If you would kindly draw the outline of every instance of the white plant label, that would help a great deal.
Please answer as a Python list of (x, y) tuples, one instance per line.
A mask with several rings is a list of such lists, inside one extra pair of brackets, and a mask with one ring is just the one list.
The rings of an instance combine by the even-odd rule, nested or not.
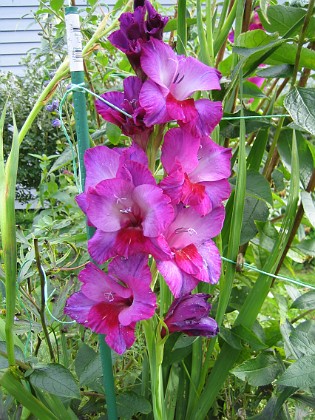
[(70, 64), (70, 72), (83, 71), (84, 69), (83, 63), (82, 48), (82, 37), (80, 29), (80, 22), (78, 14), (68, 14), (65, 16), (66, 22), (67, 42), (68, 48), (68, 52)]

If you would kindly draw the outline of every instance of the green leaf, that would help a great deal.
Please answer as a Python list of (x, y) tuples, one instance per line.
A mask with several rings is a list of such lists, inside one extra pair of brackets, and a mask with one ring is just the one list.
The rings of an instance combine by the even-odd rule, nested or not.
[[(24, 361), (24, 355), (20, 347), (16, 346), (14, 346), (14, 351), (15, 359), (22, 361)], [(0, 369), (5, 369), (9, 367), (8, 360), (5, 356), (0, 354)], [(6, 343), (5, 341), (1, 341), (0, 344), (0, 351), (4, 354), (6, 354)]]
[(30, 375), (29, 379), (32, 385), (50, 393), (58, 396), (72, 398), (80, 398), (80, 394), (78, 386), (74, 378), (68, 369), (59, 364), (49, 364), (44, 366), (34, 368), (34, 371)]
[(97, 3), (98, 0), (87, 0), (90, 5), (93, 6)]
[[(302, 17), (306, 15), (306, 9), (296, 7), (292, 7), (281, 5), (274, 5), (268, 7), (267, 16), (267, 20), (262, 13), (258, 12), (260, 16), (263, 25), (267, 32), (271, 33), (276, 32), (281, 36), (285, 35)], [(314, 37), (315, 25), (315, 18), (311, 18), (311, 20), (307, 28), (306, 37)], [(291, 36), (297, 35), (300, 31), (302, 25), (302, 21), (299, 28), (298, 26), (291, 34)]]
[(315, 386), (315, 355), (308, 356), (304, 356), (300, 358), (294, 363), (279, 377), (278, 382), (279, 385), (290, 386), (299, 388), (303, 389)]
[(290, 114), (294, 122), (300, 126), (313, 135), (315, 135), (315, 109), (314, 105), (315, 99), (315, 88), (300, 88), (295, 88), (289, 92), (284, 101), (284, 105)]
[(57, 417), (40, 401), (31, 394), (21, 383), (13, 374), (9, 369), (0, 379), (0, 383), (7, 391), (11, 395), (25, 407), (35, 416), (39, 419), (44, 420), (57, 420)]
[(245, 203), (243, 217), (240, 244), (244, 244), (256, 236), (258, 230), (255, 224), (255, 221), (265, 221), (268, 219), (269, 211), (267, 206), (265, 202), (261, 200), (257, 199), (253, 197), (247, 196), (245, 199)]
[(302, 252), (307, 256), (315, 257), (315, 239), (306, 239), (302, 241), (297, 245), (295, 245), (295, 249), (296, 248)]
[(116, 145), (119, 143), (121, 135), (121, 131), (120, 128), (115, 125), (111, 123), (107, 122), (106, 127), (106, 133), (107, 137), (111, 144)]
[(270, 1), (266, 0), (259, 0), (259, 4), (260, 8), (259, 9), (265, 20), (269, 23), (267, 12), (269, 7)]
[[(302, 184), (306, 188), (312, 174), (314, 166), (314, 161), (312, 153), (309, 147), (309, 143), (303, 136), (300, 132), (296, 131), (296, 137), (300, 167), (300, 171), (299, 173)], [(289, 129), (283, 129), (280, 134), (277, 146), (283, 164), (287, 170), (291, 173), (291, 165), (292, 143), (292, 130), (288, 128)]]
[(292, 76), (294, 67), (293, 65), (285, 64), (279, 64), (281, 65), (276, 65), (267, 67), (262, 69), (258, 69), (256, 73), (258, 77), (271, 78), (286, 78)]
[(67, 147), (62, 153), (56, 160), (52, 166), (49, 171), (49, 173), (51, 173), (63, 167), (67, 164), (72, 161), (73, 157), (73, 155), (72, 151), (70, 147)]
[(50, 5), (52, 9), (56, 12), (58, 12), (63, 6), (64, 0), (50, 0)]
[(291, 333), (290, 338), (290, 340), (293, 346), (300, 352), (304, 355), (314, 355), (315, 353), (315, 334), (311, 335), (309, 332), (301, 331), (297, 329), (296, 329)]
[(315, 309), (315, 291), (309, 291), (301, 296), (292, 303), (291, 308), (302, 309), (307, 309), (305, 310), (311, 309)]
[(83, 343), (79, 349), (75, 362), (75, 369), (81, 385), (82, 384), (88, 385), (94, 382), (94, 381), (102, 376), (102, 366), (101, 362), (100, 355), (95, 352), (92, 348)]
[(297, 394), (295, 394), (290, 397), (297, 401), (302, 403), (303, 404), (307, 405), (307, 406), (312, 408), (315, 409), (315, 397), (313, 396)]
[(246, 191), (247, 195), (251, 195), (255, 198), (264, 200), (271, 205), (273, 205), (272, 195), (270, 186), (267, 180), (260, 173), (253, 171), (248, 171), (246, 179)]
[[(168, 415), (169, 420), (174, 418), (174, 417), (178, 395), (179, 384), (180, 368), (178, 364), (173, 364), (170, 372), (167, 384), (167, 386), (165, 394), (165, 405)], [(182, 395), (179, 395), (179, 398), (182, 398)]]
[(253, 349), (254, 350), (259, 350), (266, 349), (268, 346), (264, 343), (261, 340), (253, 331), (243, 326), (240, 325), (235, 327), (232, 330), (233, 334), (240, 338), (244, 343), (250, 345)]
[(301, 198), (304, 211), (306, 216), (314, 228), (315, 226), (315, 207), (314, 202), (312, 196), (312, 194), (306, 191), (302, 191), (301, 194)]
[(219, 336), (234, 349), (239, 350), (240, 350), (243, 348), (240, 337), (236, 336), (231, 330), (222, 326), (221, 325)]
[(117, 400), (117, 409), (119, 418), (130, 419), (135, 415), (139, 413), (144, 414), (149, 414), (152, 410), (150, 402), (144, 398), (144, 397), (133, 392), (129, 392), (118, 395)]
[(256, 98), (254, 97), (261, 98), (266, 98), (266, 96), (262, 90), (255, 84), (249, 81), (245, 81), (244, 83), (243, 81), (243, 97)]
[(278, 360), (271, 354), (261, 353), (255, 359), (251, 359), (246, 361), (239, 366), (233, 369), (232, 372), (233, 374), (242, 380), (247, 381), (250, 385), (255, 386), (262, 386), (270, 384), (278, 375), (282, 371), (282, 367)]
[[(244, 74), (247, 76), (257, 69), (258, 64), (264, 63), (274, 65), (280, 65), (287, 64), (294, 65), (295, 63), (297, 51), (297, 45), (290, 43), (292, 39), (278, 39), (276, 34), (269, 35), (262, 30), (254, 30), (241, 34), (238, 38), (238, 45), (233, 48), (233, 51), (244, 57), (243, 61), (244, 67)], [(300, 67), (306, 67), (315, 70), (315, 52), (306, 48), (301, 48)]]

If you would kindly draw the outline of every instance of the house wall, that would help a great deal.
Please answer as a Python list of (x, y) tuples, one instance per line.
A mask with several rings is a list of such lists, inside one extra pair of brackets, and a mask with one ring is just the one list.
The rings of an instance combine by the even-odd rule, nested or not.
[[(40, 27), (33, 18), (32, 13), (36, 11), (40, 2), (39, 0), (0, 0), (0, 71), (11, 71), (18, 75), (23, 74), (23, 67), (20, 63), (21, 59), (32, 49), (40, 47), (41, 42), (39, 34)], [(166, 5), (174, 4), (176, 0), (163, 0), (159, 3)], [(87, 4), (87, 0), (76, 0), (76, 5), (83, 6)], [(116, 0), (104, 0), (99, 3), (114, 5)], [(68, 4), (67, 0), (64, 0), (64, 4)]]

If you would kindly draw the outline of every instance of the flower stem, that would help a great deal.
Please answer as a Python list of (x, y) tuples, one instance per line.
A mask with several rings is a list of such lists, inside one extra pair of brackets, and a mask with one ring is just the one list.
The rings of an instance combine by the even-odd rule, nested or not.
[(164, 349), (164, 342), (166, 341), (159, 338), (156, 339), (156, 331), (157, 325), (155, 317), (150, 319), (142, 322), (143, 327), (146, 339), (149, 361), (151, 377), (151, 388), (153, 411), (154, 419), (159, 420), (167, 419), (164, 401), (163, 376), (162, 375), (162, 365)]

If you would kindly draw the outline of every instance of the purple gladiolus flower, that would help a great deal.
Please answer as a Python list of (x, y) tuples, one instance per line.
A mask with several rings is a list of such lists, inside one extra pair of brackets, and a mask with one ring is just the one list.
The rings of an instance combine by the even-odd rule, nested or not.
[(139, 95), (142, 85), (142, 81), (136, 77), (132, 76), (125, 79), (123, 83), (124, 87), (124, 92), (108, 92), (100, 96), (103, 97), (102, 98), (131, 115), (131, 119), (120, 112), (110, 107), (100, 100), (96, 100), (95, 104), (98, 113), (106, 120), (118, 126), (124, 134), (132, 138), (135, 143), (136, 143), (145, 150), (149, 137), (153, 130), (153, 127), (147, 127), (144, 123), (143, 119), (146, 111), (139, 105)]
[[(165, 317), (164, 321), (167, 326), (170, 333), (177, 332), (182, 332), (190, 336), (203, 336), (209, 338), (213, 337), (218, 334), (219, 330), (218, 326), (215, 320), (208, 315), (211, 308), (211, 304), (208, 301), (211, 295), (199, 293), (197, 294), (190, 295), (185, 295), (180, 298), (174, 300), (170, 307), (168, 312)], [(166, 332), (162, 329), (162, 336), (164, 336)]]
[(219, 280), (221, 269), (221, 260), (219, 252), (211, 238), (217, 236), (222, 229), (225, 213), (223, 206), (217, 207), (210, 213), (202, 217), (191, 207), (187, 208), (180, 205), (176, 207), (177, 213), (175, 218), (165, 233), (165, 237), (172, 252), (172, 259), (167, 260), (157, 259), (157, 267), (164, 278), (174, 296), (179, 297), (188, 293), (195, 288), (200, 281), (214, 284)]
[(170, 257), (171, 253), (167, 243), (163, 235), (165, 230), (173, 220), (174, 214), (173, 206), (169, 204), (170, 198), (165, 195), (160, 187), (156, 186), (154, 179), (147, 168), (136, 162), (129, 161), (123, 165), (121, 177), (102, 181), (94, 187), (90, 187), (86, 194), (86, 212), (89, 222), (97, 228), (94, 236), (90, 239), (88, 245), (89, 253), (96, 262), (101, 264), (111, 257), (118, 255), (126, 257), (142, 252), (143, 253), (152, 254), (155, 258), (166, 259)]
[[(86, 151), (84, 157), (84, 161), (86, 170), (85, 191), (76, 197), (76, 201), (85, 214), (87, 210), (86, 193), (90, 187), (94, 187), (103, 180), (116, 178), (125, 163), (129, 161), (137, 162), (146, 167), (148, 166), (148, 160), (146, 155), (140, 147), (135, 144), (128, 148), (112, 148), (112, 149), (102, 145), (91, 148)], [(146, 178), (148, 183), (155, 182), (148, 170), (146, 172)]]
[(199, 214), (204, 215), (208, 213), (217, 206), (221, 205), (221, 202), (229, 197), (230, 193), (230, 186), (227, 178), (230, 176), (231, 168), (230, 170), (231, 150), (220, 146), (207, 137), (199, 138), (194, 137), (186, 131), (179, 128), (170, 129), (166, 134), (162, 148), (161, 160), (168, 176), (161, 181), (160, 185), (172, 200), (173, 205), (182, 202), (184, 205), (193, 207)]
[[(185, 124), (198, 119), (204, 120), (204, 112), (199, 113), (197, 108), (193, 99), (188, 99), (194, 92), (199, 91), (215, 89), (220, 89), (219, 79), (221, 74), (215, 69), (210, 67), (191, 57), (177, 56), (170, 46), (156, 39), (152, 39), (142, 46), (141, 62), (141, 66), (149, 79), (145, 81), (140, 93), (140, 105), (146, 110), (146, 114), (143, 119), (147, 126), (164, 123), (173, 120), (180, 121)], [(203, 108), (203, 102), (200, 107)]]
[(156, 297), (150, 288), (151, 276), (146, 257), (142, 255), (137, 255), (126, 259), (116, 258), (108, 265), (108, 275), (92, 263), (88, 263), (84, 270), (80, 272), (79, 279), (83, 284), (80, 291), (72, 295), (67, 301), (64, 312), (78, 322), (98, 333), (106, 335), (105, 340), (112, 349), (121, 354), (131, 347), (135, 340), (135, 326), (138, 321), (151, 318), (154, 314), (156, 306)]
[(111, 34), (108, 39), (114, 46), (126, 54), (129, 61), (134, 70), (139, 77), (144, 78), (145, 76), (140, 65), (140, 57), (142, 45), (152, 38), (162, 39), (163, 29), (169, 19), (161, 16), (153, 7), (149, 1), (144, 1), (142, 6), (135, 7), (134, 13), (123, 13), (119, 19), (120, 23), (120, 29)]

